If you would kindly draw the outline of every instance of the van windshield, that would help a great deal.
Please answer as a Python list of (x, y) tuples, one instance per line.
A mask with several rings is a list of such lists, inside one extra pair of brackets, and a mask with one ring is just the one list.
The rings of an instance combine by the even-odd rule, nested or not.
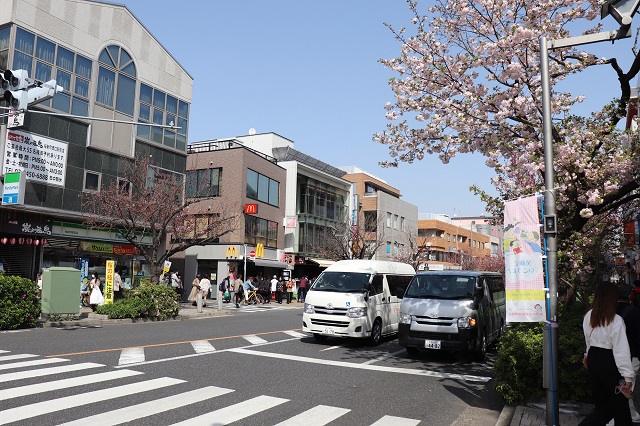
[(333, 292), (354, 293), (363, 292), (369, 289), (369, 285), (371, 274), (365, 273), (328, 272), (325, 271), (315, 280), (311, 288), (312, 291), (324, 291)]
[(467, 276), (458, 275), (438, 275), (426, 274), (424, 275), (417, 275), (412, 279), (406, 292), (404, 297), (421, 298), (450, 299), (473, 299), (476, 282), (476, 278)]

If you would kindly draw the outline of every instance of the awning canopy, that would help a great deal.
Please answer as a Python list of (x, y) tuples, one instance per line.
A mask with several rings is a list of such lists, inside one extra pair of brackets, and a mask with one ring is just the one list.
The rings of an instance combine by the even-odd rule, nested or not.
[(257, 258), (253, 259), (248, 258), (247, 260), (253, 262), (257, 266), (269, 267), (283, 269), (289, 269), (289, 265), (285, 263), (276, 260), (268, 259)]
[(319, 266), (321, 267), (325, 267), (325, 268), (334, 264), (336, 262), (335, 261), (324, 259), (311, 258), (307, 258), (308, 261), (315, 263)]

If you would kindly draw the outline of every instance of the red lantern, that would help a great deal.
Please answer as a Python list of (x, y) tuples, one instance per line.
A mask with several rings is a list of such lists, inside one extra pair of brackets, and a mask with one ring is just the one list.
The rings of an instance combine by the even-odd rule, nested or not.
[(7, 237), (3, 237), (0, 241), (3, 243), (1, 244), (6, 244), (8, 242), (8, 238)]
[(26, 244), (29, 245), (33, 244), (32, 243), (32, 239), (31, 238), (27, 238), (26, 240)]
[(42, 239), (42, 242), (41, 240), (43, 247), (47, 242), (47, 240), (46, 239)]
[(14, 245), (16, 243), (16, 239), (15, 238), (11, 238), (10, 240), (10, 244)]
[(19, 244), (24, 244), (25, 240), (25, 239), (21, 237), (20, 239), (19, 237)]
[(33, 242), (34, 245), (37, 246), (39, 245), (40, 241), (37, 239), (36, 238)]

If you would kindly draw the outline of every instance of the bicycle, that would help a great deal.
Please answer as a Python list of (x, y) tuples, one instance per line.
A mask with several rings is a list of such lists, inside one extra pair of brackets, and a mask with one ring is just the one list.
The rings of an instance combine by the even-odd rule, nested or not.
[(254, 289), (255, 290), (249, 290), (248, 292), (248, 296), (246, 300), (246, 305), (253, 304), (262, 304), (264, 303), (264, 299), (262, 295), (257, 293), (258, 292)]

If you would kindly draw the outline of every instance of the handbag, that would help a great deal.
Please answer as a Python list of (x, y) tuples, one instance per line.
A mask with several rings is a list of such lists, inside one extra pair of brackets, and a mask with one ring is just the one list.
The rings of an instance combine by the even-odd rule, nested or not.
[(230, 296), (230, 295), (229, 291), (225, 291), (224, 293), (224, 297), (227, 298), (231, 297)]

